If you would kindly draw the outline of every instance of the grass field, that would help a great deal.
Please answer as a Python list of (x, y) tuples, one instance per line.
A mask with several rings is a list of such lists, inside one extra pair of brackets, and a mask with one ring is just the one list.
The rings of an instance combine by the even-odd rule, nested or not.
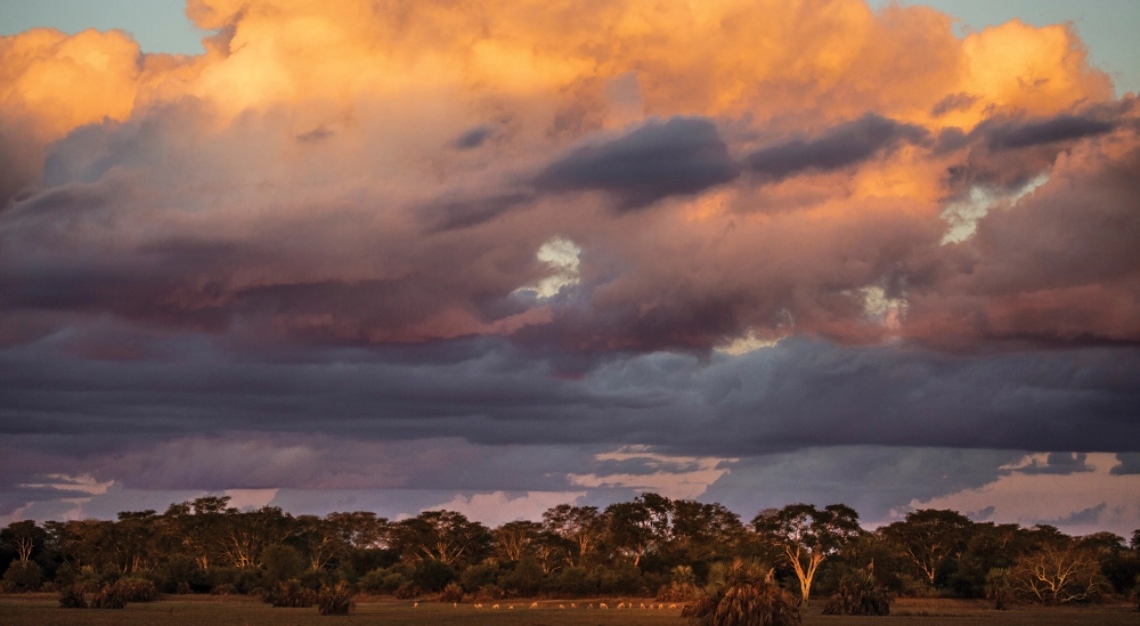
[[(358, 601), (357, 610), (347, 617), (320, 617), (315, 609), (282, 609), (270, 607), (254, 599), (241, 597), (177, 596), (151, 603), (133, 604), (122, 610), (60, 609), (54, 594), (0, 595), (0, 626), (19, 625), (56, 626), (80, 624), (109, 625), (293, 626), (341, 624), (347, 625), (400, 626), (417, 624), (450, 625), (560, 626), (653, 625), (684, 626), (679, 610), (614, 610), (619, 601), (607, 600), (611, 609), (585, 608), (591, 601), (576, 600), (577, 609), (570, 608), (570, 601), (539, 600), (539, 608), (531, 609), (528, 602), (500, 603), (500, 609), (476, 609), (472, 604), (451, 605), (425, 601), (416, 607), (410, 602), (381, 599)], [(915, 624), (935, 626), (962, 626), (978, 624), (989, 626), (1123, 626), (1140, 624), (1140, 615), (1133, 605), (1118, 604), (1068, 608), (1024, 606), (1001, 612), (991, 610), (987, 604), (944, 600), (900, 600), (893, 605), (891, 617), (855, 618), (820, 615), (821, 604), (813, 603), (804, 614), (804, 626), (852, 626), (894, 624)]]

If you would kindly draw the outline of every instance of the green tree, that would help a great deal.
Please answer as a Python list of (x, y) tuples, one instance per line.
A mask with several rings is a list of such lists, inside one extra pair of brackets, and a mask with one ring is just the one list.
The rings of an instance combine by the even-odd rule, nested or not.
[(491, 545), (491, 532), (481, 523), (471, 521), (461, 513), (453, 511), (437, 510), (423, 512), (417, 517), (404, 520), (393, 525), (392, 540), (400, 552), (409, 560), (432, 559), (449, 566), (464, 562), (473, 562), (479, 560)]
[(974, 523), (960, 513), (950, 510), (923, 509), (908, 513), (903, 521), (896, 522), (882, 529), (882, 534), (896, 544), (918, 568), (929, 584), (933, 587), (939, 574), (948, 561), (959, 556), (966, 548)]
[(11, 523), (0, 532), (0, 543), (13, 551), (16, 555), (16, 560), (20, 562), (26, 562), (32, 559), (33, 555), (43, 548), (48, 533), (31, 520), (25, 520)]
[(757, 533), (780, 547), (783, 558), (793, 570), (799, 582), (802, 602), (808, 602), (813, 581), (821, 564), (861, 533), (857, 512), (843, 504), (834, 504), (818, 509), (815, 505), (799, 503), (786, 506), (782, 509), (769, 509), (758, 514), (752, 523)]
[(645, 493), (630, 502), (616, 503), (606, 508), (604, 516), (607, 522), (609, 538), (615, 548), (621, 553), (632, 557), (634, 568), (639, 565), (643, 556), (669, 541), (671, 528), (670, 517), (673, 509), (671, 500), (657, 494)]
[(581, 565), (586, 561), (591, 553), (595, 551), (605, 532), (606, 525), (596, 506), (575, 506), (567, 504), (561, 504), (546, 511), (543, 515), (543, 524), (545, 529), (571, 543), (574, 547), (574, 556), (566, 555), (570, 565)]

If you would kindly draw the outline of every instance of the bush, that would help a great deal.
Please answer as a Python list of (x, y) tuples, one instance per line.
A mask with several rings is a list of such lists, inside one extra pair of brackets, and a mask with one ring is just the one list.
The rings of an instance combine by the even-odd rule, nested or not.
[(211, 590), (212, 585), (206, 572), (201, 569), (193, 558), (183, 555), (175, 555), (165, 562), (159, 565), (155, 572), (156, 578), (155, 582), (157, 590), (164, 593), (205, 593)]
[(481, 588), (488, 585), (496, 585), (501, 570), (497, 564), (489, 562), (484, 562), (466, 568), (461, 574), (459, 578), (459, 583), (465, 592), (470, 594), (476, 592)]
[(59, 595), (60, 608), (89, 608), (81, 589), (71, 586), (62, 588)]
[(300, 577), (305, 570), (306, 565), (304, 560), (295, 548), (287, 545), (274, 545), (265, 549), (261, 557), (265, 568), (265, 578), (272, 584)]
[(326, 587), (322, 589), (317, 600), (318, 606), (319, 615), (348, 615), (350, 611), (355, 608), (355, 603), (353, 600), (353, 595), (348, 585), (342, 581), (334, 587)]
[(560, 572), (553, 582), (554, 588), (560, 593), (571, 597), (593, 595), (598, 593), (600, 583), (597, 577), (582, 567), (567, 567)]
[(114, 583), (114, 586), (127, 602), (149, 602), (154, 601), (157, 597), (157, 592), (154, 583), (147, 579), (132, 577), (125, 577)]
[(823, 611), (827, 615), (889, 615), (891, 596), (876, 580), (873, 573), (873, 565), (866, 568), (846, 575), (840, 581), (838, 591), (828, 599)]
[(429, 593), (441, 591), (445, 586), (456, 578), (455, 570), (449, 565), (434, 559), (425, 559), (417, 564), (416, 568), (412, 575), (412, 580), (417, 588)]
[(771, 571), (765, 574), (760, 566), (737, 559), (723, 573), (723, 582), (711, 585), (697, 601), (685, 607), (681, 614), (696, 626), (789, 626), (801, 624), (800, 605), (798, 599), (775, 583)]
[(304, 608), (312, 606), (314, 602), (313, 592), (303, 587), (295, 580), (288, 580), (279, 583), (262, 594), (262, 600), (274, 607), (297, 608)]
[(216, 586), (211, 590), (211, 595), (238, 595), (239, 591), (235, 585), (228, 583), (224, 583)]
[(503, 589), (496, 585), (491, 584), (489, 585), (485, 585), (479, 588), (474, 596), (474, 600), (478, 602), (490, 602), (505, 599), (507, 594)]
[(102, 587), (89, 604), (90, 608), (103, 609), (123, 609), (127, 605), (128, 601), (126, 596), (122, 589), (116, 584), (109, 584)]
[(251, 594), (273, 586), (265, 581), (262, 570), (254, 568), (213, 567), (206, 571), (211, 590), (224, 585), (229, 585), (239, 594)]
[(455, 583), (449, 583), (441, 592), (440, 597), (440, 601), (446, 603), (458, 603), (463, 601), (464, 594), (462, 587)]
[(987, 574), (985, 580), (985, 589), (986, 597), (994, 602), (994, 606), (995, 610), (1003, 610), (1007, 608), (1007, 604), (1012, 597), (1014, 592), (1009, 568), (992, 568)]
[(405, 581), (399, 585), (394, 594), (397, 599), (409, 599), (421, 595), (421, 591), (412, 581)]
[(5, 592), (31, 592), (39, 589), (43, 578), (43, 571), (39, 564), (33, 561), (16, 561), (11, 563), (2, 578), (2, 587)]

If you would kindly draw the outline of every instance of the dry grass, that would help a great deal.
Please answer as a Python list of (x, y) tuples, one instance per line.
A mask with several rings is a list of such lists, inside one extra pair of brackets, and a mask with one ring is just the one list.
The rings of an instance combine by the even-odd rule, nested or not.
[[(325, 626), (347, 624), (402, 626), (433, 624), (444, 626), (684, 626), (688, 623), (680, 617), (680, 609), (648, 610), (616, 610), (617, 600), (605, 600), (611, 609), (598, 610), (598, 600), (574, 600), (578, 609), (569, 609), (570, 601), (540, 600), (538, 609), (529, 609), (530, 601), (515, 601), (513, 610), (508, 609), (510, 602), (500, 602), (500, 609), (475, 609), (472, 604), (451, 605), (423, 601), (416, 608), (411, 601), (359, 597), (356, 611), (345, 617), (319, 617), (316, 608), (300, 609), (273, 608), (254, 598), (227, 596), (169, 596), (154, 603), (130, 604), (120, 612), (59, 608), (57, 594), (0, 595), (0, 626), (24, 625), (67, 626), (78, 624), (127, 626), (161, 624), (165, 626), (274, 626), (278, 624)], [(886, 626), (897, 625), (964, 626), (978, 624), (985, 626), (1137, 626), (1140, 615), (1130, 603), (1063, 608), (1016, 606), (1007, 611), (993, 611), (987, 602), (903, 599), (896, 602), (889, 617), (822, 616), (822, 602), (816, 602), (804, 612), (803, 626)], [(559, 611), (560, 603), (568, 608)], [(592, 602), (594, 609), (584, 608)]]

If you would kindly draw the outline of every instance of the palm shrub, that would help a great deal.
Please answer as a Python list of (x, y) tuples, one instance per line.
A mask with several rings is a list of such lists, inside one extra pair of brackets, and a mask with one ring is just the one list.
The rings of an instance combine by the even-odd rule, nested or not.
[(89, 608), (104, 609), (124, 609), (128, 602), (127, 595), (121, 587), (114, 583), (103, 586), (95, 595), (89, 604)]
[(684, 565), (679, 565), (672, 569), (672, 581), (658, 590), (656, 599), (661, 602), (685, 602), (694, 599), (699, 594), (699, 589), (695, 583), (696, 577), (691, 567)]
[(355, 608), (355, 603), (353, 600), (353, 595), (350, 588), (345, 582), (341, 581), (334, 587), (324, 587), (319, 594), (317, 601), (319, 614), (322, 615), (348, 615), (351, 610)]
[(823, 610), (825, 615), (889, 615), (890, 609), (891, 595), (876, 579), (873, 572), (873, 563), (866, 568), (845, 575), (840, 581), (838, 591), (830, 597)]
[(801, 624), (800, 604), (797, 598), (776, 584), (771, 569), (766, 572), (758, 564), (737, 559), (726, 568), (709, 576), (712, 581), (702, 596), (692, 604), (686, 606), (681, 614), (695, 626), (789, 626)]
[(82, 592), (81, 588), (74, 586), (67, 586), (60, 589), (59, 600), (61, 608), (88, 608), (88, 605)]
[(297, 580), (287, 580), (278, 583), (263, 593), (262, 600), (274, 607), (299, 608), (304, 608), (312, 606), (314, 602), (313, 593), (299, 584)]
[(157, 592), (154, 584), (151, 580), (137, 577), (126, 577), (117, 581), (114, 585), (127, 602), (149, 602), (154, 601), (157, 597)]
[(444, 587), (440, 595), (440, 601), (446, 603), (458, 603), (463, 601), (464, 592), (461, 586), (455, 583), (450, 583)]

